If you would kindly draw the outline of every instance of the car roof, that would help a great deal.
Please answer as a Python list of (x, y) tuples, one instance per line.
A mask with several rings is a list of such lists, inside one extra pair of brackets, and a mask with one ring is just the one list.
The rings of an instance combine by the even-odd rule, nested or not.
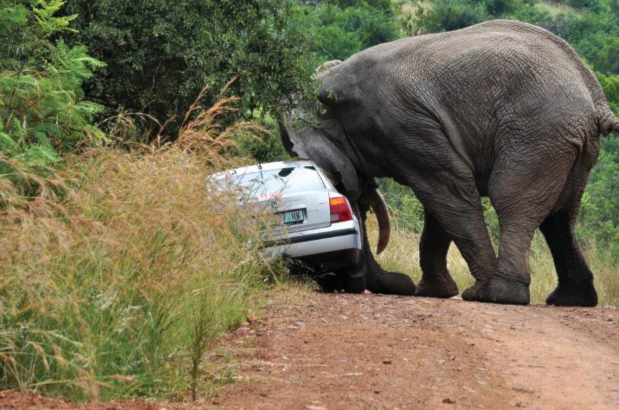
[(285, 168), (292, 168), (290, 167), (301, 168), (310, 167), (315, 168), (316, 166), (312, 161), (306, 160), (291, 160), (289, 161), (280, 161), (267, 163), (263, 163), (247, 166), (237, 168), (219, 172), (213, 175), (214, 178), (221, 178), (232, 175), (240, 175), (263, 171), (275, 170)]

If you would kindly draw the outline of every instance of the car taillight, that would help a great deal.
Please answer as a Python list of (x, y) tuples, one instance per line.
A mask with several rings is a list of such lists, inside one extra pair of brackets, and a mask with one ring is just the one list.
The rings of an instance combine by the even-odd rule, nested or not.
[(330, 218), (331, 222), (339, 222), (348, 221), (353, 219), (352, 215), (352, 211), (345, 197), (334, 197), (330, 199)]

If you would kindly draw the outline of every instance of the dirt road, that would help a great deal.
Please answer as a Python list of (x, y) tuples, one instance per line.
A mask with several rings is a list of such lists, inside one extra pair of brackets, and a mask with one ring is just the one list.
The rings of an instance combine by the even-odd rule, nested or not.
[(226, 385), (211, 398), (205, 397), (195, 403), (160, 403), (143, 400), (108, 403), (73, 404), (32, 394), (0, 393), (0, 409), (143, 410), (249, 409), (299, 409), (303, 410), (366, 409), (619, 409), (619, 308), (578, 309), (537, 306), (520, 307), (472, 303), (463, 301), (389, 296), (304, 293), (300, 295), (292, 291), (273, 293), (259, 320), (252, 320), (222, 340), (205, 374), (218, 374), (236, 382)]
[(211, 401), (213, 407), (228, 409), (448, 409), (471, 408), (503, 409), (518, 407), (533, 409), (619, 409), (619, 310), (612, 308), (579, 309), (538, 306), (521, 307), (470, 303), (464, 301), (371, 295), (316, 294), (287, 301), (275, 295), (259, 322), (245, 326), (223, 342), (223, 347), (234, 353), (239, 361), (234, 371), (237, 382), (224, 389), (221, 396)]

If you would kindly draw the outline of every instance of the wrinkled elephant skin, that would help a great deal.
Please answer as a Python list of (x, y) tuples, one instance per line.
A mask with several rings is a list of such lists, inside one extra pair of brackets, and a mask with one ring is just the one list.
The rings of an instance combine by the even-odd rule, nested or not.
[[(575, 237), (574, 226), (588, 175), (598, 156), (601, 137), (619, 129), (619, 121), (610, 110), (597, 79), (567, 43), (544, 29), (523, 23), (497, 20), (452, 32), (408, 38), (366, 49), (343, 62), (330, 62), (316, 75), (321, 111), (315, 115), (297, 111), (282, 117), (280, 129), (283, 143), (290, 154), (312, 159), (339, 182), (339, 188), (358, 205), (363, 220), (368, 209), (368, 194), (374, 187), (374, 177), (389, 177), (411, 188), (424, 207), (425, 217), (419, 252), (423, 275), (418, 287), (403, 274), (383, 272), (366, 245), (367, 288), (373, 292), (411, 294), (435, 297), (451, 297), (459, 292), (446, 267), (447, 250), (454, 241), (477, 282), (462, 294), (465, 300), (528, 305), (530, 278), (528, 260), (533, 233), (539, 226), (551, 250), (558, 276), (558, 288), (548, 297), (547, 304), (589, 306), (598, 304), (592, 275)], [(494, 251), (485, 225), (480, 198), (488, 195), (497, 213), (501, 226), (498, 256)]]

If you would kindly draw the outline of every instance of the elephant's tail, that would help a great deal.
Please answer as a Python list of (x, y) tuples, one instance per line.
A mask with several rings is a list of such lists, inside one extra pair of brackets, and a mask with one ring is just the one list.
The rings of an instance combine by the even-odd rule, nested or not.
[(604, 137), (613, 132), (619, 133), (619, 120), (610, 109), (608, 106), (605, 106), (598, 115), (598, 123), (600, 132)]

